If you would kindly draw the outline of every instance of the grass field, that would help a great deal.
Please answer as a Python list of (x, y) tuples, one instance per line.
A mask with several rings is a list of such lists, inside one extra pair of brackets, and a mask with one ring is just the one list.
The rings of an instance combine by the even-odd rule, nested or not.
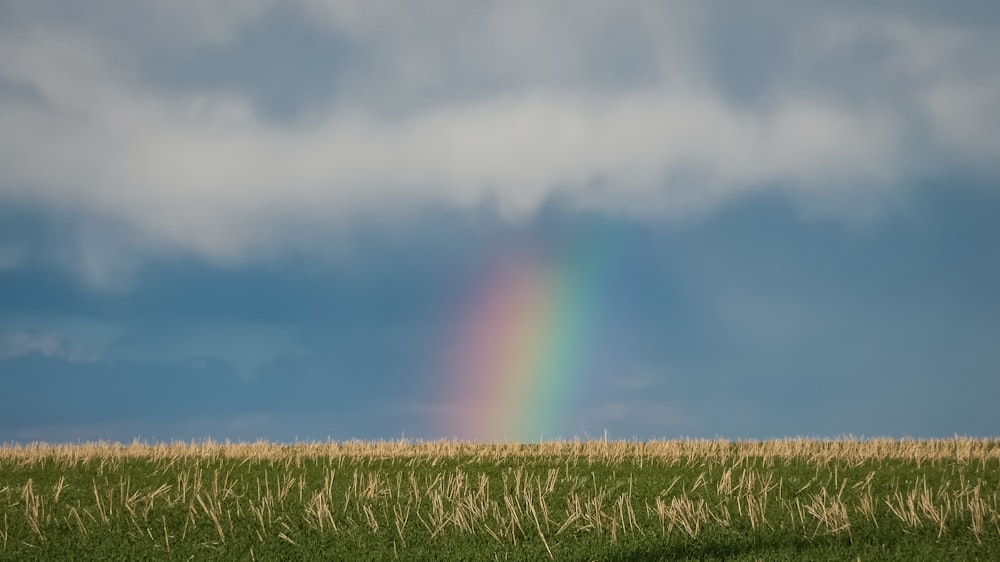
[(690, 559), (949, 560), (1000, 559), (1000, 441), (958, 438), (942, 440), (786, 440), (762, 442), (698, 441), (591, 441), (485, 445), (454, 442), (360, 442), (281, 445), (268, 443), (110, 444), (5, 446), (0, 449), (0, 560), (160, 559), (333, 560), (678, 560)]

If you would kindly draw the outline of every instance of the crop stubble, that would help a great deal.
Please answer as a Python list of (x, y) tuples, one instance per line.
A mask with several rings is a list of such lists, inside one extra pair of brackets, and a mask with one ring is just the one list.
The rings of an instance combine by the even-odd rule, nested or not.
[(957, 438), (938, 440), (865, 439), (746, 441), (577, 441), (481, 444), (449, 441), (429, 442), (225, 443), (10, 445), (0, 448), (0, 559), (69, 559), (100, 552), (110, 557), (205, 558), (450, 559), (663, 559), (757, 557), (936, 557), (948, 552), (958, 557), (986, 558), (1000, 549), (1000, 441)]

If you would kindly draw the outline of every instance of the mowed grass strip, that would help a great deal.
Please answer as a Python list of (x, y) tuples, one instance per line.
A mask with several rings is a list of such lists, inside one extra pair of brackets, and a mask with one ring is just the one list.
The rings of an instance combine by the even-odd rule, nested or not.
[(989, 439), (899, 440), (847, 438), (837, 440), (717, 441), (569, 441), (534, 444), (442, 442), (216, 443), (32, 445), (0, 447), (0, 560), (141, 559), (526, 560), (843, 559), (1000, 559), (1000, 441)]

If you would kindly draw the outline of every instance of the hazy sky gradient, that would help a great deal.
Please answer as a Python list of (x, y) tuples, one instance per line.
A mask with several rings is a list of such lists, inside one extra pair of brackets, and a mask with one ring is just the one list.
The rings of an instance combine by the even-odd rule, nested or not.
[(0, 2), (0, 441), (199, 438), (274, 439), (453, 437), (441, 420), (466, 407), (447, 395), (447, 369), (461, 339), (460, 310), (505, 256), (525, 248), (555, 265), (586, 251), (599, 232), (616, 240), (603, 293), (599, 358), (544, 436), (697, 437), (998, 435), (1000, 427), (1000, 188), (1000, 10), (987, 2), (836, 3), (608, 2), (500, 2), (166, 1), (15, 1)]

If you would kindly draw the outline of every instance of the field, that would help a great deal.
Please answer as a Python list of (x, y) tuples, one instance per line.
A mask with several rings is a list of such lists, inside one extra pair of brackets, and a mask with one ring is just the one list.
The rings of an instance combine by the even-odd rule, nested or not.
[(456, 442), (358, 442), (281, 445), (264, 442), (247, 444), (191, 443), (156, 444), (10, 445), (0, 448), (0, 560), (161, 559), (471, 560), (682, 560), (689, 559), (968, 560), (1000, 558), (1000, 441), (957, 438), (942, 440), (786, 440), (759, 442), (703, 441), (573, 441), (532, 444), (475, 444)]

